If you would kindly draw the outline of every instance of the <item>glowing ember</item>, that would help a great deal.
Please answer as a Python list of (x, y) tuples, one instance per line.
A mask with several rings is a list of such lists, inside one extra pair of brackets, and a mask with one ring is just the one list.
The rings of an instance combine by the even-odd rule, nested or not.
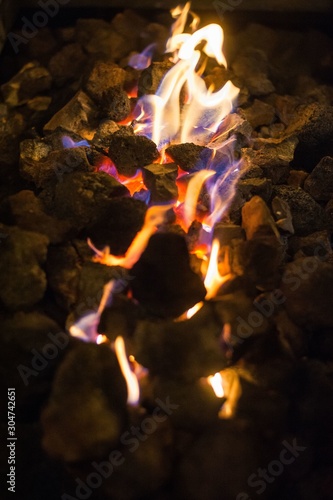
[(217, 372), (214, 376), (210, 376), (206, 379), (211, 386), (212, 387), (217, 398), (223, 398), (224, 396), (224, 391), (222, 382), (223, 382), (221, 373)]
[(127, 385), (127, 390), (128, 394), (127, 399), (128, 404), (133, 405), (137, 405), (139, 401), (140, 394), (140, 390), (138, 380), (136, 376), (131, 369), (129, 362), (127, 358), (123, 337), (118, 336), (114, 343), (114, 349), (118, 359), (119, 364)]

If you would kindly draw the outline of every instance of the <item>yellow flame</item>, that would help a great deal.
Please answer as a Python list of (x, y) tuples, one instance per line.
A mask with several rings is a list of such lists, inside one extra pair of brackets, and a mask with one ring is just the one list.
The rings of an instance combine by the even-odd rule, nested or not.
[(190, 319), (191, 318), (203, 307), (204, 303), (202, 301), (196, 304), (186, 312), (186, 319)]
[(187, 188), (184, 203), (184, 220), (188, 228), (195, 218), (197, 203), (203, 184), (205, 183), (207, 179), (215, 175), (215, 171), (209, 170), (201, 170), (194, 175), (190, 181)]
[(139, 401), (140, 394), (140, 390), (138, 380), (136, 376), (132, 371), (129, 364), (126, 353), (125, 345), (123, 337), (119, 336), (115, 339), (114, 345), (114, 349), (123, 375), (126, 381), (128, 394), (127, 399), (128, 404), (133, 405), (137, 405)]
[(219, 271), (218, 267), (220, 246), (218, 239), (214, 239), (213, 242), (209, 262), (208, 268), (204, 283), (207, 291), (205, 299), (210, 299), (214, 297), (223, 283), (224, 283), (232, 277), (231, 273), (222, 276)]
[(101, 345), (99, 344), (106, 343), (108, 342), (108, 339), (104, 334), (100, 334), (97, 336), (96, 343), (96, 344)]
[(137, 262), (147, 246), (150, 238), (157, 230), (157, 226), (161, 224), (164, 220), (165, 213), (171, 208), (173, 207), (173, 204), (162, 206), (155, 206), (151, 207), (147, 210), (143, 227), (136, 235), (126, 253), (125, 256), (121, 257), (110, 254), (110, 249), (108, 246), (102, 251), (97, 250), (93, 245), (89, 239), (88, 243), (96, 253), (96, 255), (93, 260), (109, 266), (121, 266), (127, 269), (131, 269), (136, 262)]
[(224, 394), (223, 381), (222, 376), (220, 372), (218, 372), (214, 374), (216, 375), (210, 376), (206, 379), (213, 389), (215, 394), (217, 398), (223, 398), (225, 393)]

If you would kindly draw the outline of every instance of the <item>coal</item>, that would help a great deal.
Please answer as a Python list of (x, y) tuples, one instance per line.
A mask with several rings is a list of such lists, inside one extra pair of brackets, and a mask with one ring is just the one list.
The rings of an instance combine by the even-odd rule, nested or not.
[(294, 157), (294, 154), (298, 141), (294, 136), (287, 139), (257, 139), (255, 143), (255, 149), (242, 149), (243, 155), (244, 169), (258, 167), (263, 171), (265, 177), (272, 180), (273, 184), (280, 184), (286, 181), (288, 178), (290, 168), (290, 164)]
[(156, 146), (154, 142), (144, 136), (139, 136), (135, 135), (132, 127), (122, 127), (112, 135), (109, 145), (109, 156), (114, 163), (119, 173), (129, 177), (133, 176), (138, 169), (150, 164), (155, 160), (159, 158), (159, 154)]
[(86, 80), (84, 87), (88, 95), (100, 105), (107, 99), (110, 89), (119, 88), (117, 89), (123, 88), (126, 78), (126, 74), (125, 70), (119, 67), (115, 63), (109, 62), (97, 61)]
[(54, 197), (54, 212), (60, 218), (66, 219), (71, 223), (72, 227), (79, 231), (83, 228), (88, 228), (92, 227), (104, 216), (109, 212), (110, 201), (114, 197), (120, 197), (129, 195), (128, 189), (124, 186), (113, 177), (103, 172), (72, 172), (63, 175), (62, 181), (55, 186)]
[(209, 163), (212, 158), (212, 150), (206, 147), (198, 145), (191, 143), (185, 143), (169, 146), (166, 150), (167, 155), (170, 156), (173, 161), (183, 170), (189, 172), (193, 172), (201, 170), (207, 168)]
[(264, 125), (271, 125), (275, 117), (275, 110), (273, 106), (257, 99), (255, 99), (252, 105), (244, 110), (245, 117), (250, 123), (254, 129)]
[(268, 61), (267, 57), (263, 51), (259, 49), (255, 49), (251, 47), (246, 47), (243, 51), (238, 54), (236, 60), (233, 61), (232, 65), (232, 69), (235, 74), (242, 79), (245, 85), (248, 89), (251, 95), (257, 97), (266, 95), (274, 92), (275, 88), (273, 84), (268, 77)]
[(115, 131), (119, 130), (119, 127), (114, 120), (103, 120), (99, 125), (96, 130), (95, 134), (92, 140), (92, 142), (96, 147), (100, 147), (106, 150), (108, 149), (111, 137)]
[(87, 58), (81, 47), (78, 43), (69, 43), (56, 53), (52, 57), (49, 62), (48, 68), (56, 85), (61, 86), (72, 80), (79, 80), (86, 63)]
[(199, 276), (192, 271), (189, 264), (189, 257), (184, 237), (171, 233), (154, 234), (150, 239), (147, 247), (139, 260), (132, 268), (132, 274), (134, 278), (131, 284), (134, 298), (138, 300), (144, 309), (153, 316), (162, 317), (177, 317), (203, 299), (206, 293), (205, 288)]
[(51, 87), (52, 77), (47, 69), (36, 62), (32, 62), (27, 64), (8, 82), (2, 85), (1, 88), (2, 94), (5, 101), (9, 106), (14, 107), (20, 106), (28, 102), (29, 100), (37, 95), (46, 91)]
[(281, 186), (283, 185), (273, 187), (273, 193), (289, 204), (293, 225), (296, 233), (300, 235), (306, 235), (325, 228), (325, 222), (324, 213), (320, 205), (316, 203), (312, 197), (301, 188), (295, 188), (291, 186)]
[(295, 153), (295, 159), (293, 164), (296, 168), (305, 170), (311, 172), (314, 168), (324, 156), (333, 156), (333, 142), (332, 138), (333, 130), (333, 107), (323, 105), (316, 103), (311, 103), (313, 104), (300, 106), (294, 115), (286, 131), (286, 134), (298, 137), (299, 143)]
[(49, 239), (51, 243), (56, 244), (62, 242), (68, 234), (69, 230), (69, 225), (66, 221), (58, 219), (47, 214), (41, 202), (32, 191), (24, 190), (16, 194), (9, 197), (8, 200), (10, 215), (15, 224), (22, 229), (29, 231), (37, 232), (44, 235)]
[(333, 157), (328, 156), (323, 158), (306, 179), (304, 185), (304, 190), (308, 192), (316, 201), (329, 201), (333, 196)]
[(143, 167), (142, 171), (144, 183), (147, 188), (150, 192), (150, 203), (166, 202), (178, 199), (178, 189), (175, 181), (178, 175), (178, 168), (176, 164), (167, 164), (163, 165), (159, 164), (154, 164)]
[(87, 156), (87, 151), (85, 147), (64, 149), (52, 151), (50, 146), (43, 141), (27, 139), (21, 142), (20, 149), (20, 171), (23, 177), (32, 182), (38, 187), (44, 187), (51, 182), (62, 182), (65, 174), (80, 172), (91, 172), (95, 169), (89, 162)]
[[(113, 297), (112, 304), (103, 311), (98, 327), (98, 332), (105, 334), (113, 342), (118, 336), (122, 336), (130, 340), (133, 336), (137, 322), (140, 316), (139, 306), (137, 305), (131, 300), (125, 296), (120, 294), (115, 294)], [(128, 274), (129, 282), (132, 277)]]
[(97, 118), (97, 110), (95, 104), (89, 97), (89, 96), (82, 91), (78, 91), (70, 101), (51, 118), (49, 122), (45, 124), (44, 131), (46, 134), (54, 131), (59, 127), (61, 127), (68, 131), (76, 133), (83, 137), (89, 136)]
[(110, 88), (106, 95), (105, 95), (103, 103), (100, 107), (99, 115), (103, 118), (105, 117), (109, 119), (109, 120), (120, 121), (126, 118), (129, 114), (131, 110), (131, 104), (126, 92), (122, 89), (114, 87), (116, 88)]
[(173, 63), (169, 61), (165, 61), (163, 62), (153, 62), (147, 69), (143, 70), (140, 76), (138, 84), (138, 97), (148, 94), (155, 94), (163, 78), (169, 70), (173, 67)]
[(17, 310), (31, 307), (39, 302), (42, 298), (46, 290), (47, 283), (45, 273), (42, 266), (45, 262), (46, 258), (49, 239), (45, 236), (36, 232), (27, 231), (14, 227), (4, 227), (1, 227), (1, 233), (7, 235), (2, 240), (1, 249), (2, 257), (0, 265), (0, 298), (3, 304), (10, 310)]
[(126, 422), (126, 384), (121, 372), (116, 356), (108, 346), (79, 343), (66, 357), (55, 377), (51, 396), (46, 407), (43, 411), (41, 418), (43, 429), (42, 445), (50, 456), (69, 462), (74, 462), (96, 457), (103, 456), (118, 440)]
[(332, 251), (330, 239), (330, 235), (329, 231), (326, 230), (322, 231), (318, 231), (307, 236), (299, 237), (295, 236), (290, 240), (289, 245), (290, 250), (298, 257), (317, 256), (324, 260), (329, 259), (329, 256), (332, 255)]
[(272, 192), (272, 182), (270, 179), (260, 178), (252, 178), (248, 179), (244, 179), (239, 181), (237, 188), (243, 196), (245, 200), (249, 199), (253, 196), (260, 196), (263, 200), (267, 202), (270, 200)]
[(180, 380), (192, 382), (203, 376), (207, 376), (220, 370), (226, 365), (226, 360), (220, 348), (219, 339), (222, 326), (211, 304), (207, 303), (191, 318), (183, 321), (163, 320), (144, 320), (138, 321), (133, 340), (133, 352), (138, 362), (147, 368), (152, 376), (157, 376), (164, 381), (171, 381)]

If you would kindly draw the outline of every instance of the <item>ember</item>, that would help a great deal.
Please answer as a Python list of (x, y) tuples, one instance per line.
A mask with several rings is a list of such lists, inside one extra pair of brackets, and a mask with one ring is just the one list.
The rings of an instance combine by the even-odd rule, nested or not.
[[(107, 500), (230, 499), (319, 500), (332, 499), (333, 401), (332, 367), (333, 355), (333, 256), (331, 239), (333, 228), (333, 40), (323, 32), (281, 30), (247, 22), (233, 31), (226, 20), (226, 34), (215, 14), (205, 26), (188, 2), (150, 20), (131, 10), (116, 14), (110, 23), (103, 19), (78, 19), (75, 26), (44, 28), (23, 47), (15, 70), (9, 66), (1, 82), (0, 121), (1, 200), (0, 205), (0, 296), (2, 369), (16, 393), (17, 457), (10, 478), (22, 500), (90, 498)], [(8, 60), (8, 46), (3, 55), (3, 66)]]

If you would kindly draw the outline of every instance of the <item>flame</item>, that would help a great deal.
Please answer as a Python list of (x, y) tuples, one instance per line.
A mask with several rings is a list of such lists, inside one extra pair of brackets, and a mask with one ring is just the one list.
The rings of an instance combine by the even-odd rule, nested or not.
[(212, 246), (209, 262), (208, 268), (204, 283), (207, 291), (205, 299), (210, 299), (216, 296), (217, 293), (222, 284), (229, 280), (232, 276), (230, 272), (222, 276), (219, 271), (218, 261), (220, 248), (220, 244), (218, 240), (214, 239)]
[(108, 342), (108, 339), (104, 334), (100, 334), (97, 336), (96, 343), (96, 344), (101, 345), (99, 344), (106, 343)]
[[(143, 96), (138, 102), (136, 114), (138, 117), (136, 121), (142, 125), (136, 128), (136, 132), (150, 137), (157, 144), (159, 149), (172, 141), (193, 142), (200, 144), (207, 144), (220, 125), (222, 120), (228, 115), (239, 92), (238, 88), (228, 81), (221, 90), (214, 92), (206, 88), (204, 80), (199, 76), (200, 70), (196, 69), (201, 56), (201, 52), (195, 49), (200, 43), (204, 42), (203, 52), (208, 57), (214, 58), (218, 64), (227, 66), (226, 60), (222, 50), (224, 35), (221, 26), (214, 23), (204, 27), (191, 34), (183, 32), (185, 27), (190, 8), (190, 2), (187, 3), (182, 11), (178, 6), (172, 13), (177, 19), (172, 28), (172, 35), (167, 44), (167, 51), (176, 54), (172, 60), (176, 63), (164, 77), (156, 94)], [(181, 111), (180, 106), (181, 92), (185, 84), (188, 92), (187, 103)], [(192, 26), (196, 29), (198, 22), (197, 18)]]
[(150, 238), (156, 231), (158, 225), (163, 224), (165, 213), (174, 206), (171, 204), (163, 206), (152, 206), (147, 210), (143, 227), (137, 234), (132, 242), (125, 255), (126, 256), (121, 257), (110, 254), (110, 248), (108, 247), (101, 251), (95, 248), (88, 238), (88, 245), (95, 251), (96, 255), (93, 260), (109, 266), (121, 266), (127, 269), (131, 269), (138, 260), (147, 246)]
[(203, 302), (200, 302), (196, 304), (186, 312), (186, 319), (190, 319), (191, 318), (202, 308), (204, 304)]
[(212, 387), (217, 398), (223, 398), (225, 394), (223, 386), (223, 381), (222, 376), (220, 372), (218, 372), (214, 374), (216, 375), (210, 376), (206, 379), (211, 387)]
[(80, 147), (84, 146), (86, 147), (90, 147), (90, 143), (89, 145), (88, 141), (84, 140), (76, 142), (70, 137), (68, 136), (63, 136), (62, 139), (62, 143), (64, 148), (68, 149)]
[(148, 45), (141, 53), (132, 55), (129, 60), (128, 65), (133, 68), (138, 70), (142, 70), (148, 68), (152, 60), (152, 57), (156, 47), (156, 43), (151, 43), (153, 44)]
[(196, 210), (198, 198), (203, 185), (207, 179), (215, 175), (215, 172), (210, 170), (202, 170), (197, 172), (189, 182), (185, 197), (184, 206), (184, 220), (188, 228), (194, 219), (195, 221)]
[(136, 376), (131, 369), (127, 358), (124, 340), (122, 336), (118, 336), (115, 340), (114, 345), (114, 349), (117, 356), (120, 367), (123, 375), (126, 381), (128, 394), (127, 399), (128, 404), (133, 405), (137, 405), (139, 401), (140, 395), (140, 390), (138, 380)]

